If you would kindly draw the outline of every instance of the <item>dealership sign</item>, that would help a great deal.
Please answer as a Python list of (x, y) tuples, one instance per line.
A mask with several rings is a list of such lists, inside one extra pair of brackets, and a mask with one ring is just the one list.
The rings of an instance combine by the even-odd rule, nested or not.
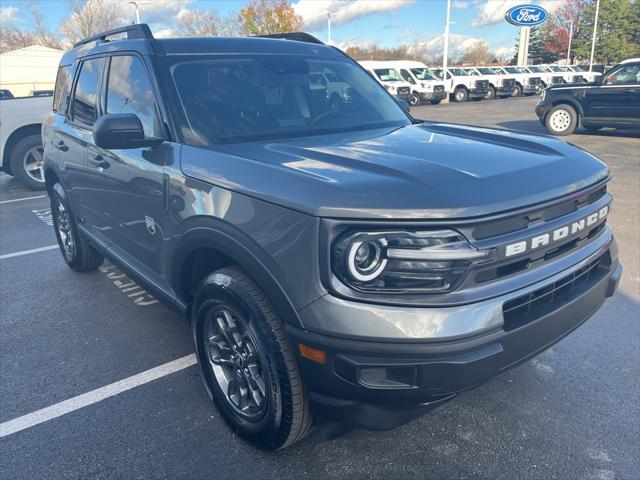
[(522, 27), (529, 27), (539, 25), (546, 21), (548, 14), (546, 10), (540, 6), (527, 4), (525, 5), (516, 6), (508, 10), (505, 14), (505, 19), (511, 24)]

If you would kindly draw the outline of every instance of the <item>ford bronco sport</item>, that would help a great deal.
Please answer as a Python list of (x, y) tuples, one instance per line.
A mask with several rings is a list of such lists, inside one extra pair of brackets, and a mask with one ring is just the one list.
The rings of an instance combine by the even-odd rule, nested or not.
[[(54, 110), (44, 121), (45, 181), (51, 200), (55, 231), (64, 261), (77, 272), (96, 270), (105, 256), (190, 320), (203, 381), (224, 420), (240, 435), (266, 449), (284, 448), (306, 435), (314, 417), (325, 435), (339, 434), (342, 426), (375, 429), (391, 429), (545, 350), (587, 320), (616, 289), (621, 272), (615, 240), (606, 222), (612, 198), (605, 187), (611, 175), (605, 165), (592, 155), (553, 138), (436, 122), (427, 124), (412, 118), (380, 84), (344, 53), (305, 34), (286, 34), (271, 38), (214, 38), (154, 39), (146, 25), (133, 25), (86, 39), (62, 56), (55, 93)], [(349, 101), (333, 104), (327, 95), (312, 95), (313, 73), (322, 73), (349, 87)]]

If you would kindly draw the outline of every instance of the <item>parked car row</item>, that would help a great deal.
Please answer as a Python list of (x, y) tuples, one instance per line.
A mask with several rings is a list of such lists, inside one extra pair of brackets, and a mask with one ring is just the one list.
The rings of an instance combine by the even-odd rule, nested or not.
[(602, 74), (594, 71), (590, 72), (579, 66), (542, 65), (520, 66), (496, 66), (448, 67), (445, 72), (443, 68), (430, 68), (421, 62), (406, 60), (397, 61), (361, 61), (360, 64), (380, 83), (397, 98), (407, 101), (413, 106), (428, 102), (436, 104), (449, 95), (451, 100), (461, 102), (472, 100), (503, 98), (540, 94), (545, 87), (549, 85), (568, 83), (585, 83), (594, 81)]

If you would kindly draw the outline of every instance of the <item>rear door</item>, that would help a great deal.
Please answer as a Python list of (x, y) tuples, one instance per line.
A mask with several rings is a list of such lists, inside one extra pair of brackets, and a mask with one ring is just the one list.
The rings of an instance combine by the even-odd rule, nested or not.
[[(101, 212), (100, 235), (144, 266), (158, 273), (161, 265), (159, 251), (162, 245), (162, 224), (166, 208), (164, 190), (163, 168), (167, 159), (173, 156), (173, 144), (166, 142), (152, 148), (106, 150), (98, 147), (90, 140), (87, 146), (87, 165), (91, 178), (91, 190), (86, 193), (86, 203), (89, 210)], [(134, 53), (113, 55), (106, 63), (103, 84), (103, 110), (105, 114), (130, 113), (136, 115), (142, 123), (146, 137), (163, 138), (163, 124), (159, 112), (156, 92), (144, 58)]]

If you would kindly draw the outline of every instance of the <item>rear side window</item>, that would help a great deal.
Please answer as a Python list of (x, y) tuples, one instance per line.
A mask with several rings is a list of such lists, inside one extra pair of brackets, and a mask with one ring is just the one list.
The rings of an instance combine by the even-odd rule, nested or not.
[(66, 112), (71, 86), (71, 80), (72, 68), (70, 64), (66, 66), (60, 66), (58, 70), (53, 100), (53, 111), (63, 114)]
[(83, 61), (80, 72), (75, 88), (73, 104), (73, 121), (81, 123), (90, 126), (94, 124), (97, 118), (98, 92), (98, 87), (104, 59), (103, 57)]
[(157, 126), (159, 123), (156, 114), (156, 103), (150, 79), (141, 59), (134, 56), (112, 56), (108, 77), (107, 90), (106, 113), (110, 114), (117, 113), (132, 113), (138, 116), (142, 124), (146, 137), (155, 137), (158, 130)]

